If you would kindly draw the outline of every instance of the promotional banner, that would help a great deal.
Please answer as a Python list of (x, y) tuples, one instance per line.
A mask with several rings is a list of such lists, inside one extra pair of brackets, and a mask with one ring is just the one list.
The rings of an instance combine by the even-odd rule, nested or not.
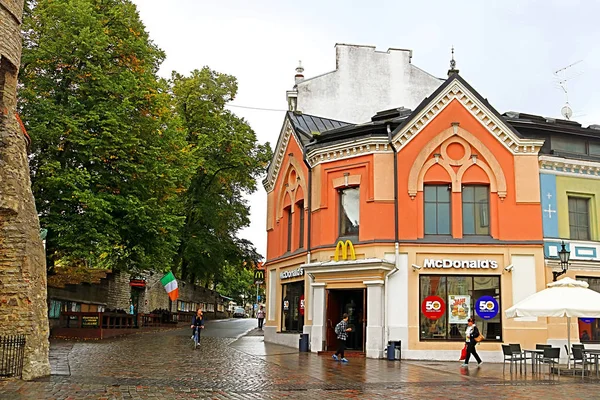
[(304, 295), (303, 293), (300, 297), (299, 311), (300, 315), (302, 315), (303, 317), (305, 310), (305, 304)]
[(580, 318), (579, 320), (585, 323), (590, 324), (594, 321), (594, 318)]
[(499, 310), (499, 306), (495, 298), (491, 296), (481, 296), (476, 302), (475, 306), (475, 310), (478, 316), (484, 320), (488, 320), (494, 318), (498, 314)]
[(468, 319), (471, 317), (471, 295), (450, 295), (448, 305), (449, 309), (449, 324), (467, 324)]
[(444, 315), (446, 308), (444, 300), (438, 296), (428, 296), (423, 300), (422, 305), (422, 312), (425, 317), (431, 320), (436, 320), (440, 318)]

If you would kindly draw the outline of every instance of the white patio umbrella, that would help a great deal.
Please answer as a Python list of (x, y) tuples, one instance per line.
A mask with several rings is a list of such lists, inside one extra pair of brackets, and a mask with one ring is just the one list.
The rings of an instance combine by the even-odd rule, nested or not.
[(568, 350), (567, 352), (570, 359), (571, 340), (570, 342), (570, 321), (571, 317), (582, 318), (600, 318), (600, 293), (587, 288), (589, 283), (583, 281), (579, 281), (566, 277), (555, 282), (548, 284), (548, 288), (534, 294), (517, 303), (505, 311), (505, 315), (509, 318), (522, 317), (567, 317)]

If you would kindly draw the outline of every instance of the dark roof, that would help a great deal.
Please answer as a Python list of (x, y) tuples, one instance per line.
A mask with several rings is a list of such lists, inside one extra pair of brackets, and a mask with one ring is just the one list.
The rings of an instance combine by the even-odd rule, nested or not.
[(288, 111), (287, 115), (291, 122), (295, 130), (298, 134), (298, 138), (302, 143), (303, 147), (307, 145), (313, 137), (313, 133), (316, 132), (320, 134), (327, 131), (347, 126), (352, 124), (345, 122), (311, 115)]
[[(480, 101), (484, 104), (484, 106), (500, 119), (503, 119), (499, 112), (469, 84), (457, 73), (453, 73), (448, 77), (444, 83), (440, 86), (429, 96), (424, 99), (409, 117), (405, 119), (403, 123), (396, 128), (392, 133), (393, 136), (397, 134), (405, 124), (411, 122), (424, 108), (428, 106), (430, 102), (456, 80), (460, 82)], [(508, 128), (512, 130), (517, 136), (522, 138), (524, 136), (510, 125), (507, 124)]]
[(348, 125), (321, 133), (319, 136), (314, 136), (309, 146), (313, 148), (344, 142), (350, 139), (355, 139), (369, 137), (388, 137), (387, 126), (390, 125), (392, 129), (399, 125), (411, 114), (411, 110), (403, 107), (381, 111), (372, 117), (371, 121), (362, 124)]
[(585, 128), (579, 123), (575, 121), (545, 117), (538, 115), (510, 111), (502, 114), (502, 119), (526, 136), (530, 136), (530, 133), (536, 132), (541, 133), (552, 133), (573, 134), (581, 136), (600, 138), (600, 125), (591, 125)]

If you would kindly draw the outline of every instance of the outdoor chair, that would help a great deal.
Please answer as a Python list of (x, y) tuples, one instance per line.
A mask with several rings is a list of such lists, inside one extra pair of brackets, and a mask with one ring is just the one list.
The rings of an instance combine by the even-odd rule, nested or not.
[[(535, 353), (534, 356), (536, 359), (536, 367), (537, 369), (538, 365), (543, 357), (543, 353)], [(542, 350), (545, 348), (551, 348), (552, 346), (553, 345), (545, 344), (536, 344), (536, 350)]]
[(503, 363), (503, 374), (505, 371), (505, 363), (508, 361), (510, 364), (510, 372), (512, 375), (512, 367), (513, 363), (519, 362), (521, 371), (522, 373), (522, 363), (524, 359), (524, 358), (523, 354), (519, 353), (514, 353), (511, 349), (510, 345), (502, 345), (502, 349), (504, 358)]
[[(569, 356), (569, 361), (573, 362), (574, 360), (574, 358), (573, 353), (568, 351), (568, 349), (567, 345), (564, 345), (566, 351)], [(583, 344), (572, 344), (572, 348), (576, 348), (576, 347), (582, 350), (586, 349), (585, 348)]]
[(514, 354), (523, 356), (522, 357), (522, 359), (526, 366), (526, 360), (528, 359), (532, 359), (533, 357), (534, 356), (529, 357), (528, 358), (526, 353), (522, 351), (520, 344), (509, 344), (511, 351)]
[(544, 348), (543, 351), (544, 351), (543, 356), (541, 362), (549, 365), (549, 374), (551, 374), (553, 365), (556, 365), (559, 378), (560, 376), (560, 370), (559, 366), (560, 354), (560, 347), (555, 347), (557, 348), (551, 347), (553, 348)]
[(573, 344), (572, 350), (573, 362), (573, 366), (575, 369), (578, 363), (582, 366), (582, 378), (583, 378), (585, 374), (587, 360), (580, 346), (576, 347)]

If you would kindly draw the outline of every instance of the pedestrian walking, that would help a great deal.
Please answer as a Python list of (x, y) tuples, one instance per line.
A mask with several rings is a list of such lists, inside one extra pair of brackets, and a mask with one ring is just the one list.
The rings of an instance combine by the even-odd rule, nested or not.
[(478, 368), (482, 363), (482, 361), (478, 354), (476, 350), (476, 346), (478, 342), (477, 338), (481, 336), (480, 332), (478, 328), (475, 324), (473, 318), (469, 318), (467, 327), (465, 332), (466, 348), (466, 357), (462, 367), (468, 367), (469, 360), (472, 354), (477, 361)]
[(347, 363), (348, 361), (345, 357), (345, 352), (347, 336), (352, 329), (348, 327), (348, 314), (344, 313), (341, 321), (337, 324), (335, 328), (335, 332), (337, 336), (338, 343), (338, 347), (336, 353), (331, 357), (335, 360), (341, 360), (341, 362)]
[(261, 330), (262, 330), (263, 325), (265, 317), (265, 310), (264, 310), (262, 305), (261, 305), (257, 313), (258, 323), (258, 329)]

